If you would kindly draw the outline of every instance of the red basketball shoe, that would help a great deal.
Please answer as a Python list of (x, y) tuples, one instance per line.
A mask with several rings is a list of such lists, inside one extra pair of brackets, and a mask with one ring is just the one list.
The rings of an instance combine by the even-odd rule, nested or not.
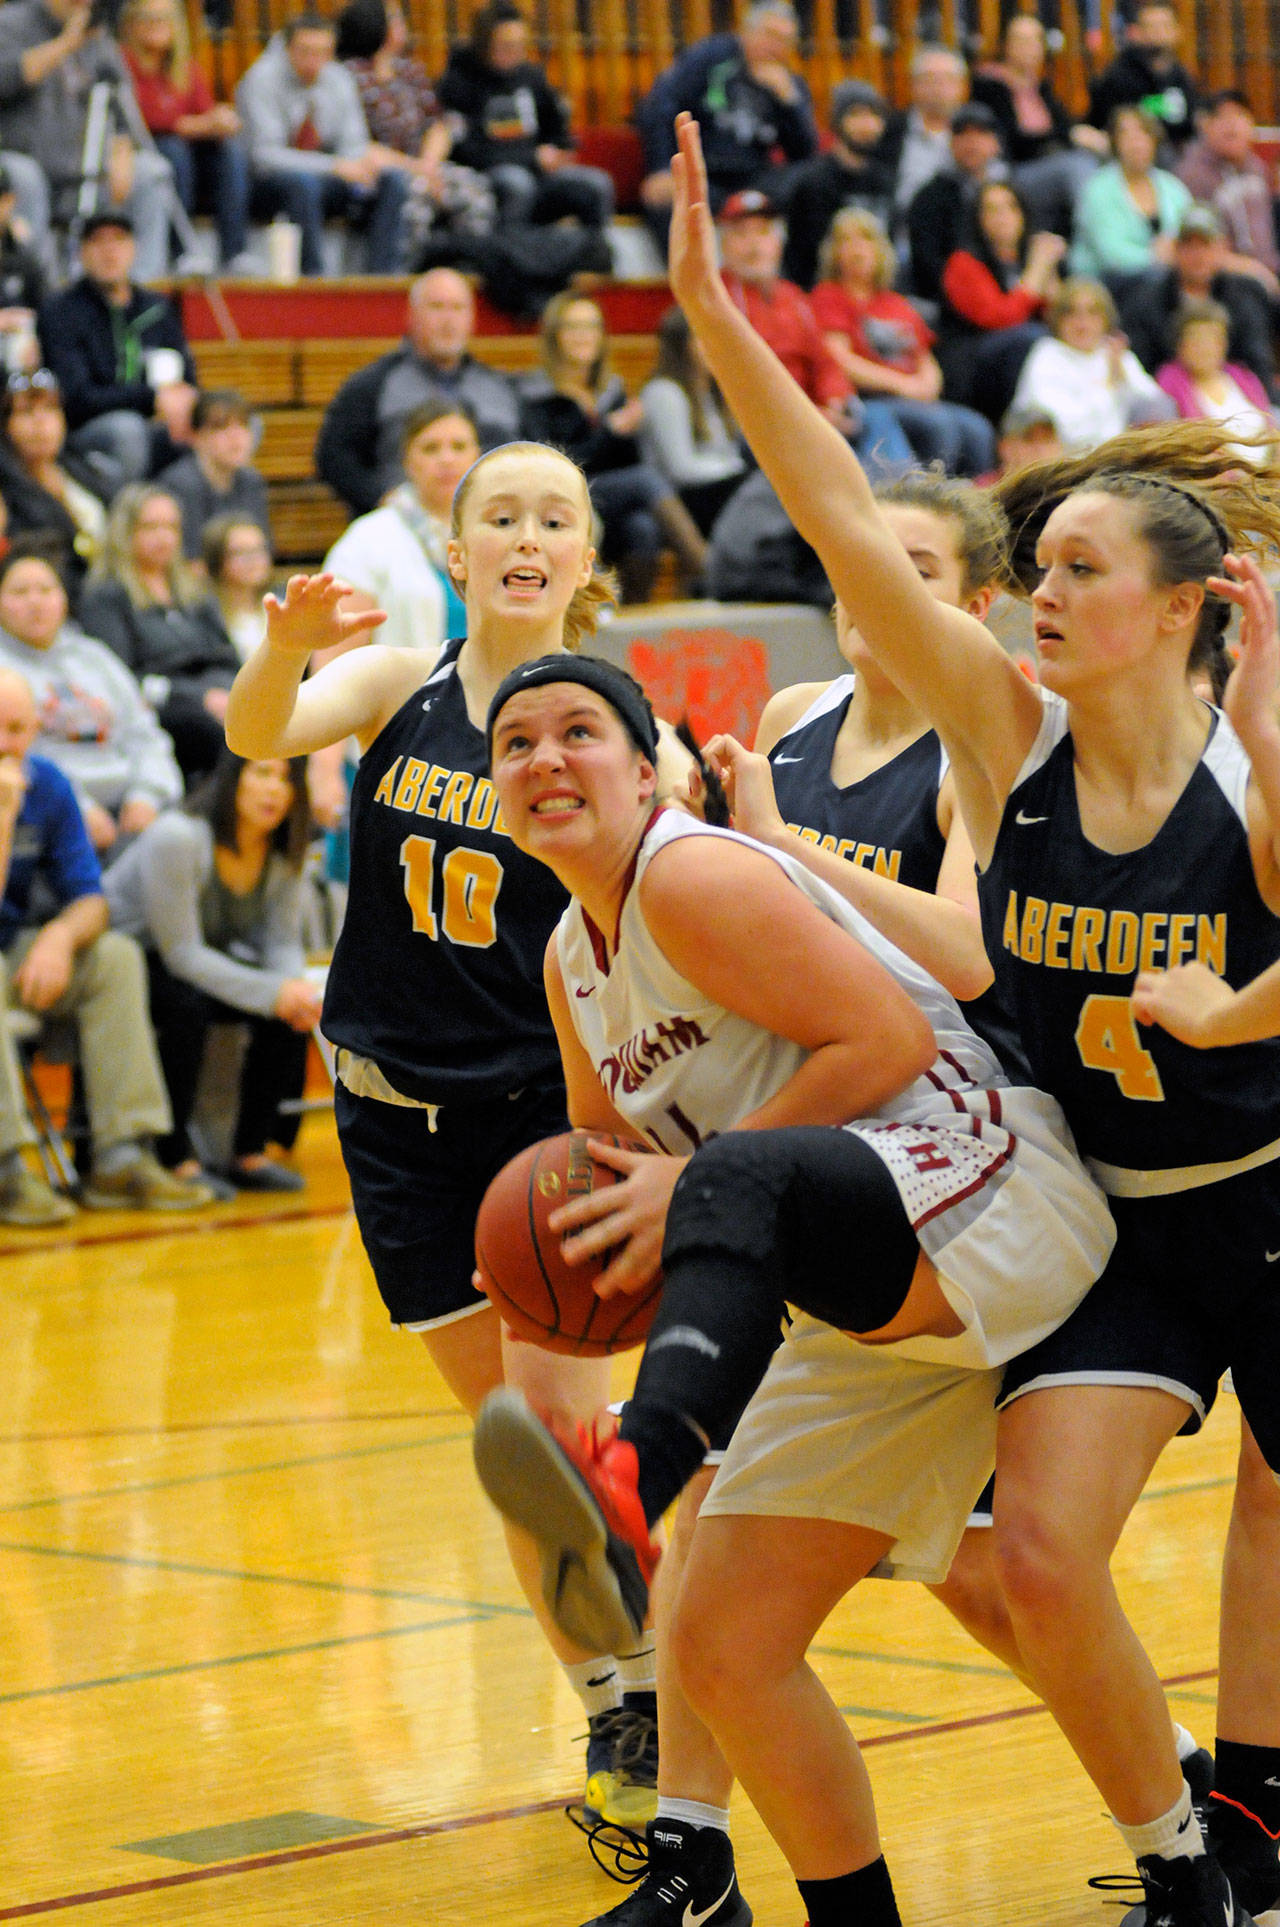
[(485, 1492), (503, 1516), (533, 1536), (542, 1551), (542, 1593), (559, 1628), (573, 1641), (594, 1654), (630, 1650), (646, 1621), (650, 1584), (661, 1550), (651, 1540), (638, 1495), (636, 1448), (618, 1438), (615, 1429), (569, 1427), (563, 1420), (538, 1415), (521, 1393), (501, 1387), (488, 1396), (477, 1415), (473, 1448), (477, 1472)]

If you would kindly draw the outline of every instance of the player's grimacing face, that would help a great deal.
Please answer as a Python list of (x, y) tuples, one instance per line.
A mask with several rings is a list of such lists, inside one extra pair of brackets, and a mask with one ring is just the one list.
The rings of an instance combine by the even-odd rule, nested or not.
[(584, 478), (572, 463), (548, 450), (498, 452), (478, 469), (465, 495), (458, 537), (449, 544), (450, 569), (470, 608), (501, 617), (528, 615), (545, 621), (562, 617), (575, 591), (590, 580), (593, 560), (590, 509)]
[(594, 846), (607, 853), (632, 829), (642, 803), (652, 796), (656, 779), (653, 767), (638, 751), (612, 705), (592, 690), (569, 682), (543, 685), (514, 695), (500, 712), (494, 732), (492, 775), (507, 826), (518, 847), (556, 867), (556, 852), (580, 858)]

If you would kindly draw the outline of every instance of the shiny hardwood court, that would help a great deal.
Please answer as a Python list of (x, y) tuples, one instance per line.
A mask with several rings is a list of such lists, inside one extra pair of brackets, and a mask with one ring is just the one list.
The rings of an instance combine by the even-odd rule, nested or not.
[[(583, 1716), (541, 1645), (471, 1476), (468, 1430), (416, 1340), (388, 1330), (351, 1221), (330, 1118), (308, 1119), (299, 1154), (310, 1185), (301, 1198), (239, 1200), (196, 1220), (93, 1216), (66, 1234), (0, 1234), (0, 1921), (54, 1916), (91, 1927), (223, 1921), (309, 1927), (356, 1921), (438, 1927), (576, 1927), (623, 1896), (595, 1867), (559, 1809), (581, 1790)], [(1087, 1874), (1126, 1868), (1125, 1851), (1046, 1715), (916, 1587), (869, 1582), (825, 1627), (816, 1661), (867, 1751), (904, 1918), (915, 1927), (1106, 1927), (1121, 1915), (1084, 1886)], [(1183, 1723), (1212, 1739), (1217, 1575), (1239, 1435), (1235, 1403), (1224, 1395), (1204, 1436), (1169, 1448), (1122, 1544), (1122, 1586)], [(801, 1927), (801, 1905), (776, 1851), (744, 1802), (736, 1818), (740, 1873), (760, 1927)]]

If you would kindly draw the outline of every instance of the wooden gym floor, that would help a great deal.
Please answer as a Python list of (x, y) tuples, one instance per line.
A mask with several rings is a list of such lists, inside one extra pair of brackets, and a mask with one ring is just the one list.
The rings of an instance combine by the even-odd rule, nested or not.
[[(620, 1900), (559, 1810), (581, 1790), (582, 1717), (520, 1602), (470, 1470), (468, 1429), (415, 1340), (388, 1330), (353, 1229), (330, 1118), (307, 1120), (300, 1155), (311, 1184), (302, 1198), (239, 1200), (198, 1221), (93, 1216), (81, 1235), (3, 1233), (0, 1254), (0, 1922), (55, 1915), (88, 1927), (227, 1921), (297, 1927), (402, 1922), (421, 1927), (574, 1927)], [(816, 1661), (867, 1751), (904, 1918), (915, 1927), (1105, 1927), (1121, 1916), (1083, 1884), (1090, 1873), (1125, 1869), (1123, 1849), (1046, 1715), (917, 1588), (870, 1582), (824, 1628)], [(1213, 1735), (1217, 1571), (1238, 1437), (1235, 1403), (1225, 1395), (1203, 1437), (1170, 1447), (1121, 1547), (1121, 1583), (1181, 1720), (1206, 1741)], [(734, 1817), (741, 1875), (760, 1927), (800, 1927), (799, 1899), (771, 1842), (743, 1802)]]

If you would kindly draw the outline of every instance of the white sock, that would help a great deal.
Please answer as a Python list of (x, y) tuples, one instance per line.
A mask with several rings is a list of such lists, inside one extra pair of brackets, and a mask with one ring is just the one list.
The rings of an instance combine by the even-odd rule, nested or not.
[(659, 1795), (656, 1820), (670, 1819), (701, 1828), (711, 1828), (728, 1835), (730, 1819), (729, 1810), (694, 1801), (671, 1798)]
[(1175, 1723), (1174, 1730), (1178, 1761), (1183, 1763), (1199, 1750), (1198, 1744), (1193, 1734), (1187, 1728)]
[(566, 1678), (581, 1702), (588, 1718), (617, 1707), (620, 1703), (620, 1690), (614, 1659), (607, 1655), (573, 1664), (562, 1662), (562, 1667)]
[(629, 1654), (613, 1656), (619, 1687), (624, 1694), (638, 1692), (656, 1692), (656, 1652), (651, 1639), (645, 1646)]
[(1184, 1781), (1179, 1799), (1164, 1816), (1143, 1825), (1129, 1826), (1116, 1821), (1117, 1827), (1135, 1858), (1154, 1856), (1169, 1860), (1181, 1857), (1195, 1858), (1204, 1854), (1205, 1848), (1199, 1825), (1192, 1807), (1190, 1789)]

